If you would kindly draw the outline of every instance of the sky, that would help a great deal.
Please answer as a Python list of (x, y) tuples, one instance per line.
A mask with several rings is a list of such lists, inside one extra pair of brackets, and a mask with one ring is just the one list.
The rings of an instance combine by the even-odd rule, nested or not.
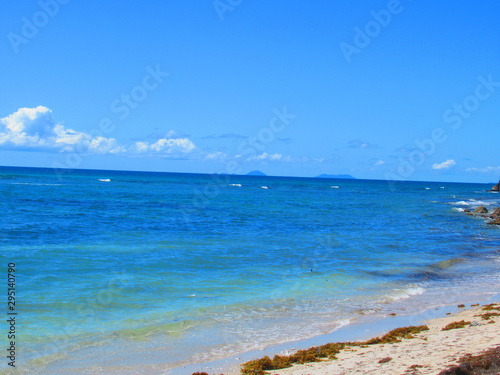
[(134, 170), (195, 173), (245, 173), (257, 169), (269, 175), (310, 177), (322, 174), (350, 174), (356, 178), (464, 182), (496, 182), (500, 177), (500, 161), (496, 153), (500, 132), (500, 3), (496, 0), (441, 2), (426, 0), (314, 0), (278, 0), (274, 1), (240, 0), (127, 1), (27, 0), (3, 2), (0, 26), (0, 166)]

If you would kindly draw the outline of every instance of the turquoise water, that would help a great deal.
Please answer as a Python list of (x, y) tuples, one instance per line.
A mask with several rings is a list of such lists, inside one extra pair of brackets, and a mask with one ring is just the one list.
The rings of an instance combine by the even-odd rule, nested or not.
[[(486, 191), (491, 185), (477, 184), (402, 182), (392, 187), (386, 181), (346, 180), (99, 171), (74, 171), (58, 176), (52, 169), (0, 168), (1, 213), (1, 264), (15, 263), (17, 276), (18, 346), (19, 373), (56, 374), (71, 369), (71, 373), (144, 373), (159, 374), (177, 366), (230, 356), (285, 341), (326, 333), (368, 314), (384, 314), (404, 305), (408, 311), (438, 302), (451, 303), (468, 295), (495, 293), (498, 289), (500, 230), (480, 218), (473, 218), (459, 211), (484, 204), (490, 207), (500, 206), (500, 195)], [(0, 369), (8, 368), (4, 360)]]

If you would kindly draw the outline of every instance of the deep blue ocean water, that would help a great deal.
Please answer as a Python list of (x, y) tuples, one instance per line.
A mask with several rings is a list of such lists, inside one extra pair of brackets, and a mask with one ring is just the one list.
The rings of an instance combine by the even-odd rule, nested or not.
[[(18, 372), (48, 374), (65, 373), (111, 374), (142, 373), (160, 374), (177, 366), (231, 356), (281, 342), (310, 337), (332, 331), (363, 316), (402, 310), (410, 312), (435, 304), (445, 304), (499, 292), (500, 228), (487, 224), (485, 219), (465, 215), (461, 210), (485, 204), (488, 208), (500, 206), (500, 194), (485, 191), (492, 185), (425, 182), (399, 182), (394, 185), (381, 181), (101, 171), (71, 171), (58, 176), (53, 169), (4, 168), (0, 168), (0, 256), (6, 273), (8, 262), (16, 263)], [(4, 360), (0, 367), (5, 373), (8, 365)]]

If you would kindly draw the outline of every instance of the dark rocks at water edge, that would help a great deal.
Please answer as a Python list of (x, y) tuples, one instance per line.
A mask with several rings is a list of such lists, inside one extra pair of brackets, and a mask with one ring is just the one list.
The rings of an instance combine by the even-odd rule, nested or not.
[(486, 224), (496, 225), (500, 225), (500, 207), (496, 208), (492, 211), (491, 212), (483, 205), (476, 208), (475, 208), (473, 212), (467, 209), (463, 210), (463, 212), (467, 214), (465, 215), (476, 216), (481, 216), (479, 217), (493, 219)]
[(489, 222), (486, 224), (499, 225), (500, 225), (500, 217), (498, 217)]
[(498, 191), (496, 192), (500, 191), (500, 180), (496, 185), (491, 188), (491, 191)]
[(484, 206), (480, 206), (478, 207), (472, 212), (481, 214), (488, 213), (488, 209)]
[(497, 208), (488, 216), (493, 219), (496, 218), (500, 217), (500, 207), (498, 208)]
[(486, 224), (499, 225), (500, 225), (500, 208), (496, 208), (491, 214), (491, 215), (486, 216), (492, 219), (492, 221), (491, 221)]

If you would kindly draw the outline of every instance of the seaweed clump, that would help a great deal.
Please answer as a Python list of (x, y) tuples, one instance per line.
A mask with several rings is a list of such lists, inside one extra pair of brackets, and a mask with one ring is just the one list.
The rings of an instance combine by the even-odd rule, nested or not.
[(484, 305), (482, 308), (483, 311), (487, 311), (496, 310), (500, 311), (500, 305), (498, 304), (490, 304), (488, 305)]
[(420, 332), (429, 330), (428, 326), (424, 325), (420, 326), (412, 326), (399, 328), (392, 330), (385, 335), (381, 337), (377, 337), (364, 342), (363, 345), (383, 344), (396, 343), (402, 341), (402, 339), (408, 339), (415, 338), (415, 334), (422, 333)]
[(452, 367), (439, 373), (438, 375), (495, 375), (499, 373), (500, 369), (500, 347), (496, 347), (476, 356), (469, 354), (460, 359), (460, 364)]
[(301, 364), (319, 361), (326, 358), (331, 359), (336, 359), (336, 355), (345, 348), (352, 347), (366, 347), (367, 345), (391, 343), (399, 342), (403, 339), (408, 338), (414, 338), (417, 333), (428, 330), (428, 326), (411, 326), (409, 327), (397, 328), (380, 337), (361, 342), (347, 342), (331, 343), (311, 348), (304, 350), (300, 350), (295, 353), (288, 356), (281, 356), (277, 355), (272, 359), (267, 356), (260, 359), (250, 361), (243, 364), (241, 368), (241, 373), (245, 375), (264, 375), (266, 370), (274, 370), (286, 368), (296, 364)]
[(463, 328), (471, 324), (471, 322), (462, 320), (463, 321), (459, 321), (450, 323), (443, 328), (442, 327), (442, 331), (447, 331), (447, 330)]
[(260, 359), (247, 362), (243, 364), (241, 373), (244, 374), (260, 375), (265, 374), (265, 370), (271, 370), (287, 368), (295, 364), (302, 364), (312, 362), (317, 362), (323, 358), (336, 359), (336, 355), (343, 349), (352, 343), (331, 343), (323, 345), (317, 347), (313, 347), (305, 350), (300, 350), (293, 354), (288, 356), (283, 356), (275, 355), (273, 359), (272, 359), (267, 356)]
[(491, 320), (492, 318), (493, 317), (500, 316), (500, 313), (494, 312), (486, 312), (488, 313), (478, 314), (480, 315), (475, 315), (476, 317), (480, 317), (484, 320)]
[(500, 313), (494, 311), (500, 311), (500, 305), (496, 304), (490, 304), (488, 305), (484, 305), (482, 309), (483, 311), (487, 311), (486, 313), (475, 315), (476, 317), (480, 317), (484, 320), (490, 320), (490, 323), (492, 323), (492, 318), (495, 317), (500, 316)]

